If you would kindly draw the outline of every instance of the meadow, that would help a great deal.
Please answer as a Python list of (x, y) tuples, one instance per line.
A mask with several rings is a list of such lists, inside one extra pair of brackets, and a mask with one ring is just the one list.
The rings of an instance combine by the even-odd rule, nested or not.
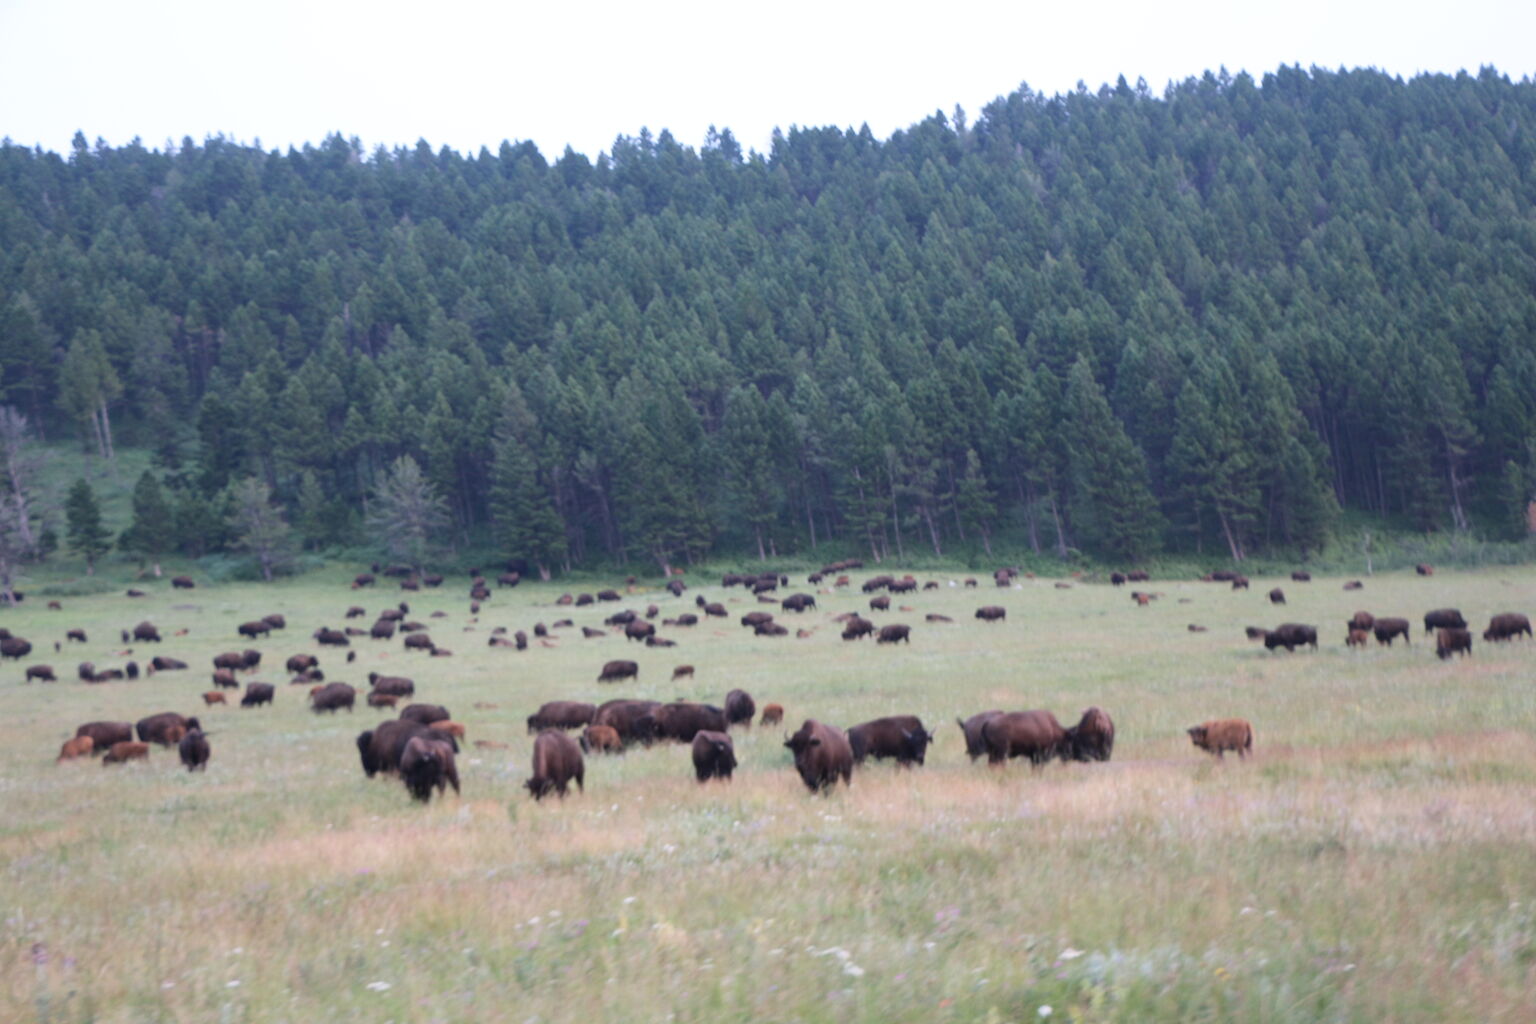
[[(436, 591), (352, 590), (338, 567), (270, 585), (145, 586), (150, 596), (63, 596), (53, 612), (41, 590), (0, 620), (37, 650), (0, 670), (0, 1020), (49, 1022), (484, 1021), (1528, 1021), (1536, 1019), (1536, 643), (1481, 643), (1490, 614), (1536, 611), (1536, 571), (1526, 568), (1367, 577), (1363, 592), (1343, 592), (1340, 579), (1253, 580), (1252, 589), (1153, 578), (1160, 598), (1144, 609), (1107, 584), (1026, 579), (1007, 591), (931, 571), (941, 588), (892, 599), (911, 609), (871, 617), (914, 626), (910, 647), (841, 642), (833, 614), (867, 607), (857, 584), (784, 621), (810, 637), (757, 638), (735, 623), (757, 600), (695, 576), (681, 599), (641, 585), (620, 604), (557, 609), (561, 583), (498, 590), (471, 622), (463, 576)], [(889, 713), (917, 713), (939, 736), (921, 769), (870, 763), (829, 796), (809, 796), (793, 771), (781, 730), (738, 730), (735, 780), (699, 786), (680, 744), (588, 759), (585, 792), (536, 804), (522, 787), (532, 742), (522, 722), (544, 699), (689, 698), (719, 702), (732, 687), (784, 705), (790, 730), (808, 716), (844, 726)], [(418, 700), (446, 704), (467, 729), (462, 796), (416, 805), (396, 779), (364, 779), (353, 740), (381, 711), (315, 716), (280, 668), (293, 652), (319, 652), (327, 678), (365, 687), (369, 670), (414, 677)], [(1069, 725), (1091, 703), (1110, 711), (1119, 733), (1110, 764), (991, 767), (967, 760), (955, 718), (989, 708), (1048, 708)], [(172, 751), (154, 748), (147, 764), (53, 763), (60, 744), (81, 721), (137, 718), (165, 709), (200, 715), (214, 750), (206, 775), (184, 772)], [(289, 628), (253, 645), (266, 655), (254, 679), (279, 683), (275, 707), (202, 709), (215, 653), (244, 648), (235, 625), (270, 611), (286, 614)], [(354, 638), (355, 665), (308, 637), (358, 603), (373, 613), (404, 598), (452, 658), (411, 655), (394, 642)], [(695, 595), (726, 601), (733, 617), (661, 632), (679, 642), (670, 651), (578, 635), (619, 607), (693, 610)], [(158, 652), (190, 661), (191, 670), (96, 686), (74, 681), (76, 662), (122, 665), (120, 630), (149, 619), (167, 636), (162, 645), (131, 644), (140, 663)], [(1256, 756), (1218, 763), (1190, 746), (1185, 727), (1225, 715), (1254, 722)], [(1459, 606), (1478, 635), (1471, 657), (1441, 663), (1421, 628), (1424, 611)], [(1411, 646), (1346, 650), (1344, 621), (1358, 608), (1415, 622)], [(1244, 638), (1244, 625), (1317, 624), (1321, 650), (1272, 654)], [(486, 646), (493, 627), (523, 628), (569, 616), (577, 626), (524, 653)], [(624, 656), (641, 663), (638, 682), (597, 685), (600, 664)], [(59, 684), (23, 684), (23, 665), (52, 662)], [(976, 622), (975, 608), (1005, 605), (1006, 623)], [(87, 629), (90, 642), (52, 649), (73, 626)], [(669, 680), (678, 663), (697, 666), (694, 680)], [(1278, 584), (1290, 603), (1272, 608), (1264, 592)]]

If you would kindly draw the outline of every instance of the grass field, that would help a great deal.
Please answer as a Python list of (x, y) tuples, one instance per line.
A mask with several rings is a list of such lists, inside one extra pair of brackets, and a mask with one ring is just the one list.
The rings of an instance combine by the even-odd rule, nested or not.
[[(680, 642), (669, 651), (561, 631), (556, 648), (489, 649), (489, 630), (569, 617), (594, 626), (614, 608), (556, 609), (557, 585), (498, 591), (472, 625), (462, 578), (435, 592), (348, 591), (341, 568), (269, 586), (237, 585), (63, 598), (64, 611), (46, 611), (39, 593), (0, 619), (65, 681), (24, 686), (20, 665), (0, 669), (1, 1021), (1071, 1021), (1536, 1021), (1536, 643), (1476, 644), (1472, 657), (1442, 664), (1416, 624), (1411, 648), (1345, 650), (1343, 621), (1357, 608), (1419, 620), (1428, 608), (1459, 606), (1479, 633), (1493, 612), (1536, 611), (1536, 570), (1377, 576), (1350, 594), (1335, 580), (1283, 584), (1291, 603), (1272, 609), (1259, 578), (1246, 594), (1208, 583), (1153, 581), (1162, 599), (1137, 609), (1123, 589), (1026, 579), (1015, 589), (945, 587), (892, 601), (914, 609), (872, 617), (913, 624), (911, 647), (840, 642), (831, 615), (866, 606), (856, 585), (787, 623), (815, 630), (809, 638), (757, 639), (734, 622), (755, 600), (696, 580), (684, 597), (638, 591), (618, 607), (691, 609), (696, 594), (729, 601), (733, 619), (662, 631)], [(734, 686), (785, 706), (790, 729), (809, 716), (844, 726), (888, 713), (917, 713), (940, 737), (920, 770), (870, 765), (828, 798), (805, 793), (777, 731), (735, 733), (740, 770), (731, 784), (695, 784), (686, 747), (668, 745), (588, 762), (586, 793), (535, 805), (522, 788), (531, 742), (521, 722), (543, 699), (722, 698)], [(446, 704), (475, 738), (510, 744), (460, 754), (463, 796), (416, 806), (396, 780), (364, 780), (352, 738), (383, 716), (367, 708), (317, 718), (279, 670), (289, 653), (319, 652), (328, 677), (364, 686), (370, 669), (413, 676), (420, 700)], [(989, 708), (1049, 708), (1068, 723), (1091, 703), (1110, 711), (1120, 734), (1111, 764), (992, 768), (967, 760), (955, 718)], [(214, 747), (207, 775), (190, 775), (158, 747), (147, 764), (53, 763), (60, 742), (89, 719), (135, 719), (164, 709), (200, 714)], [(281, 684), (273, 709), (201, 709), (214, 653), (239, 648), (235, 624), (265, 612), (285, 612), (289, 629), (255, 645), (267, 655), (257, 678)], [(357, 602), (373, 613), (403, 597), (454, 657), (434, 659), (357, 637), (354, 666), (308, 638)], [(91, 687), (74, 681), (76, 661), (121, 666), (119, 629), (152, 619), (168, 639), (132, 653), (184, 657), (192, 671)], [(1189, 746), (1184, 727), (1223, 715), (1252, 720), (1257, 757), (1218, 764)], [(1243, 638), (1243, 625), (1318, 624), (1321, 651), (1272, 655)], [(639, 660), (639, 682), (601, 687), (593, 681), (605, 659)], [(987, 602), (1007, 606), (1007, 623), (986, 626), (971, 615)], [(91, 642), (53, 653), (67, 626), (86, 628)], [(668, 682), (673, 664), (697, 665), (695, 681)], [(928, 611), (954, 616), (954, 625), (926, 625)]]

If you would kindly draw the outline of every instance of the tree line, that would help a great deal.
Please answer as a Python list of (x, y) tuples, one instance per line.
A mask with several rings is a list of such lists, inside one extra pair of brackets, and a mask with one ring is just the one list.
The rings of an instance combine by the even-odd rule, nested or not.
[(593, 159), (569, 150), (552, 162), (528, 142), (467, 154), (428, 146), (371, 151), (343, 136), (277, 153), (218, 137), (155, 148), (76, 142), (68, 155), (0, 143), (0, 399), (39, 436), (75, 438), (107, 460), (119, 444), (153, 447), (166, 536), (134, 527), (125, 548), (196, 556), (241, 544), (258, 488), (300, 544), (320, 548), (411, 536), (405, 548), (484, 542), (543, 571), (630, 558), (664, 565), (714, 552), (769, 557), (831, 544), (878, 559), (1009, 545), (1130, 562), (1169, 549), (1242, 560), (1260, 551), (1316, 551), (1350, 509), (1418, 530), (1525, 536), (1536, 467), (1536, 86), (1495, 73), (1418, 76), (1283, 67), (1261, 79), (1208, 73), (1152, 94), (1142, 82), (1048, 97), (1023, 87), (969, 118), (957, 107), (880, 140), (864, 130), (793, 129), (752, 153), (721, 130), (696, 149), (642, 130)]

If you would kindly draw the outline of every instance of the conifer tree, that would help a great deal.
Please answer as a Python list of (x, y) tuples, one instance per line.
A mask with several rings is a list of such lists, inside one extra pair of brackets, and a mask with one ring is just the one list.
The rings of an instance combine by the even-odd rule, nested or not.
[(1162, 521), (1146, 480), (1146, 468), (1141, 454), (1116, 420), (1085, 356), (1079, 356), (1070, 371), (1064, 405), (1067, 419), (1067, 454), (1072, 487), (1070, 509), (1074, 530), (1088, 547), (1110, 557), (1136, 560), (1156, 550)]
[(66, 500), (65, 509), (66, 513), (67, 541), (73, 551), (85, 559), (87, 566), (87, 575), (94, 574), (95, 562), (110, 549), (111, 533), (104, 525), (99, 504), (92, 488), (86, 480), (80, 478), (72, 487)]
[(129, 528), (119, 536), (118, 545), (121, 550), (132, 553), (151, 563), (156, 577), (161, 574), (160, 559), (174, 548), (176, 528), (173, 509), (158, 479), (146, 470), (136, 482), (132, 498), (132, 518)]

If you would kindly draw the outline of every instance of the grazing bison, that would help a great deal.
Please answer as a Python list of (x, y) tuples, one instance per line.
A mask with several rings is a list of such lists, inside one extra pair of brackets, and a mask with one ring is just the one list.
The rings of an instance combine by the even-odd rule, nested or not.
[(712, 778), (729, 780), (737, 764), (732, 741), (726, 733), (701, 729), (694, 737), (692, 743), (692, 757), (697, 779), (701, 784)]
[(1117, 571), (1112, 571), (1110, 575), (1110, 581), (1113, 586), (1119, 586), (1123, 585), (1128, 581), (1124, 573)]
[(67, 642), (79, 642), (83, 643), (88, 642), (86, 632), (82, 629), (67, 629), (66, 636)]
[(835, 786), (840, 777), (845, 784), (851, 785), (853, 761), (852, 749), (847, 737), (840, 729), (808, 718), (795, 735), (786, 739), (784, 746), (792, 751), (796, 770), (803, 782), (811, 792), (828, 791)]
[(754, 629), (764, 624), (773, 622), (773, 614), (763, 611), (755, 611), (744, 614), (740, 620), (740, 624), (744, 627)]
[(527, 718), (527, 731), (530, 736), (547, 729), (568, 729), (581, 728), (593, 722), (597, 710), (594, 704), (564, 700), (547, 702), (540, 706), (536, 712)]
[(1410, 624), (1408, 620), (1401, 618), (1383, 617), (1374, 619), (1374, 634), (1378, 643), (1390, 646), (1394, 638), (1400, 636), (1404, 639), (1405, 644), (1409, 644)]
[(955, 719), (963, 733), (967, 754), (973, 762), (988, 752), (983, 734), (984, 726), (992, 719), (1005, 713), (1000, 710), (991, 710), (974, 715), (967, 720)]
[(624, 632), (627, 640), (641, 640), (649, 642), (655, 638), (655, 627), (653, 623), (640, 619), (636, 619), (626, 624)]
[(1459, 653), (1465, 655), (1469, 655), (1472, 647), (1472, 635), (1468, 629), (1447, 627), (1438, 630), (1436, 634), (1437, 656), (1443, 660), (1449, 659), (1453, 654)]
[(429, 724), (429, 728), (437, 732), (458, 740), (465, 739), (466, 729), (462, 723), (450, 720), (439, 720)]
[(113, 744), (108, 750), (103, 760), (103, 765), (122, 763), (132, 760), (147, 760), (149, 751), (148, 744), (141, 742), (131, 742), (125, 741)]
[(617, 626), (626, 625), (632, 622), (637, 618), (637, 614), (631, 609), (626, 609), (615, 613), (604, 620), (604, 625), (611, 627)]
[(1219, 759), (1224, 759), (1224, 753), (1228, 750), (1236, 751), (1240, 758), (1244, 758), (1251, 752), (1253, 744), (1253, 728), (1247, 721), (1242, 719), (1224, 719), (1211, 721), (1186, 729), (1194, 746), (1213, 754)]
[(275, 691), (273, 684), (258, 682), (249, 682), (240, 703), (241, 708), (257, 707), (264, 704), (271, 705), (274, 699)]
[(1431, 576), (1434, 572), (1434, 568), (1430, 565), (1421, 563), (1416, 565), (1416, 574), (1423, 576)]
[(234, 673), (232, 670), (225, 668), (220, 668), (215, 670), (212, 676), (212, 681), (215, 686), (224, 689), (237, 689), (239, 685)]
[(404, 677), (383, 676), (376, 672), (370, 672), (368, 677), (373, 691), (383, 694), (398, 696), (412, 696), (415, 691), (414, 680)]
[(1062, 757), (1083, 761), (1109, 761), (1114, 744), (1115, 728), (1110, 716), (1100, 708), (1095, 706), (1086, 709), (1077, 724), (1066, 729), (1066, 742)]
[(209, 744), (204, 733), (199, 729), (191, 729), (179, 740), (178, 751), (181, 762), (190, 771), (205, 770), (211, 753)]
[(1052, 713), (1044, 710), (1003, 713), (989, 720), (982, 726), (982, 738), (991, 764), (1001, 764), (1010, 758), (1027, 757), (1033, 766), (1039, 767), (1065, 751), (1066, 733)]
[(350, 640), (344, 632), (327, 628), (322, 628), (313, 633), (313, 637), (320, 645), (335, 646), (350, 646)]
[(861, 764), (869, 757), (880, 759), (892, 756), (899, 766), (909, 767), (913, 764), (924, 764), (926, 747), (936, 738), (933, 733), (926, 731), (920, 719), (916, 716), (904, 715), (879, 718), (850, 727), (846, 733), (855, 764)]
[(1346, 641), (1346, 646), (1351, 647), (1359, 647), (1363, 648), (1366, 644), (1370, 635), (1366, 630), (1358, 629), (1350, 629), (1347, 634)]
[(206, 706), (211, 706), (215, 704), (223, 705), (227, 705), (225, 694), (219, 690), (203, 692), (202, 697)]
[(55, 762), (93, 755), (95, 749), (94, 740), (89, 736), (77, 736), (65, 741)]
[(905, 642), (910, 643), (910, 627), (904, 624), (891, 624), (880, 628), (875, 641), (879, 644)]
[(315, 688), (310, 694), (312, 710), (316, 713), (334, 712), (344, 707), (350, 712), (354, 709), (356, 691), (351, 685), (341, 682), (332, 682)]
[(416, 703), (408, 706), (401, 711), (398, 718), (407, 721), (414, 721), (425, 726), (429, 726), (436, 722), (448, 721), (452, 719), (451, 713), (445, 706)]
[(772, 621), (758, 624), (754, 631), (755, 635), (762, 636), (787, 636), (789, 632), (788, 628)]
[(1369, 631), (1374, 627), (1375, 619), (1372, 613), (1364, 611), (1357, 611), (1347, 623), (1349, 629), (1354, 630)]
[(435, 654), (435, 644), (427, 634), (418, 632), (406, 635), (404, 639), (404, 648), (409, 651), (424, 650)]
[(27, 683), (35, 679), (42, 682), (57, 682), (56, 676), (51, 666), (45, 664), (31, 665), (26, 669), (24, 678)]
[(162, 638), (157, 629), (152, 623), (145, 621), (137, 624), (131, 631), (132, 639), (137, 642), (161, 642)]
[(1250, 582), (1246, 576), (1236, 575), (1231, 579), (1231, 589), (1235, 591), (1240, 589), (1245, 590), (1249, 589)]
[(369, 707), (381, 709), (387, 708), (391, 709), (395, 708), (399, 699), (396, 695), (379, 693), (375, 691), (371, 691), (366, 698), (366, 702)]
[(674, 681), (681, 678), (693, 678), (694, 674), (694, 665), (679, 665), (674, 668), (671, 678)]
[(607, 633), (603, 630), (592, 627), (583, 626), (581, 630), (583, 637), (589, 639), (606, 637)]
[(272, 626), (264, 620), (259, 619), (242, 623), (237, 627), (237, 631), (240, 636), (254, 639), (264, 637), (271, 632)]
[(1431, 611), (1425, 614), (1424, 623), (1426, 636), (1441, 628), (1459, 629), (1465, 629), (1469, 626), (1458, 609), (1450, 608), (1444, 608)]
[(350, 606), (345, 614), (345, 618), (349, 619), (366, 617), (366, 609), (360, 606)]
[(214, 657), (213, 664), (216, 670), (240, 671), (245, 667), (245, 658), (243, 652), (225, 652)]
[(638, 665), (635, 661), (623, 660), (614, 660), (605, 663), (597, 679), (598, 683), (619, 681), (625, 679), (638, 679)]
[(116, 743), (131, 741), (133, 737), (133, 725), (127, 722), (98, 721), (82, 724), (77, 728), (76, 737), (89, 737), (94, 743), (94, 753), (102, 753)]
[(187, 717), (174, 712), (163, 712), (139, 720), (135, 726), (139, 741), (146, 743), (155, 743), (168, 746), (192, 730), (201, 728), (198, 720), (194, 717)]
[(1343, 590), (1348, 591), (1357, 591), (1363, 589), (1363, 582), (1356, 580), (1352, 580), (1346, 582), (1343, 586)]
[(532, 775), (524, 784), (537, 801), (552, 791), (563, 799), (567, 794), (569, 782), (574, 779), (579, 789), (584, 792), (584, 761), (578, 745), (562, 732), (550, 730), (542, 732), (536, 737), (531, 762)]
[(281, 630), (286, 628), (286, 621), (285, 616), (279, 613), (272, 613), (262, 617), (262, 620), (273, 630)]
[(182, 575), (173, 577), (171, 581), (173, 588), (178, 589), (191, 589), (195, 588), (195, 581), (189, 576)]
[(771, 703), (764, 706), (759, 724), (763, 726), (780, 724), (783, 718), (784, 710), (781, 705), (775, 703)]
[(306, 654), (296, 654), (288, 658), (285, 664), (286, 671), (292, 674), (300, 673), (318, 666), (319, 662), (317, 656)]
[(668, 582), (665, 587), (674, 597), (680, 597), (683, 591), (687, 588), (685, 582), (675, 579)]
[(706, 616), (713, 617), (727, 617), (729, 613), (723, 604), (716, 602), (710, 602), (701, 606)]
[(790, 611), (802, 613), (817, 606), (815, 597), (809, 594), (797, 593), (783, 599), (779, 604), (784, 611)]
[(985, 606), (977, 609), (975, 615), (976, 619), (988, 622), (994, 622), (1003, 621), (1006, 617), (1006, 609), (1000, 606)]
[[(653, 722), (651, 729), (654, 739), (664, 739), (690, 743), (701, 729), (725, 733), (729, 727), (725, 711), (712, 705), (685, 701), (676, 701), (653, 708), (650, 713)], [(637, 721), (636, 732), (643, 732), (646, 727)]]
[(420, 736), (431, 737), (431, 731), (420, 723), (404, 720), (383, 721), (377, 728), (359, 734), (356, 741), (365, 775), (370, 778), (379, 773), (389, 774), (398, 770), (404, 748), (411, 739)]
[(370, 627), (369, 636), (373, 639), (380, 639), (387, 640), (392, 639), (395, 634), (396, 625), (395, 620), (380, 618)]
[(1286, 603), (1285, 595), (1282, 589), (1277, 587), (1273, 589), (1268, 593), (1268, 597), (1272, 604), (1282, 605)]
[(1311, 578), (1310, 572), (1298, 570), (1290, 574), (1291, 581), (1300, 582), (1309, 582)]
[(595, 751), (599, 753), (621, 753), (623, 749), (623, 742), (618, 733), (613, 727), (605, 725), (588, 725), (583, 732), (579, 744), (583, 752), (588, 753)]
[(581, 593), (576, 596), (575, 602), (575, 606), (580, 607), (591, 606), (595, 600), (591, 594), (585, 593)]
[(756, 706), (754, 700), (746, 691), (739, 689), (733, 689), (726, 695), (724, 704), (726, 718), (729, 725), (744, 723), (747, 728), (751, 727), (752, 719), (756, 712)]
[(599, 707), (593, 717), (592, 724), (610, 726), (616, 731), (624, 743), (649, 742), (652, 734), (637, 727), (643, 718), (648, 728), (653, 721), (652, 712), (661, 705), (658, 701), (621, 699), (607, 702)]
[(429, 801), (434, 788), (442, 794), (450, 783), (456, 794), (461, 793), (453, 747), (447, 739), (417, 734), (408, 739), (402, 750), (399, 761), (399, 773), (412, 798), (424, 803)]
[(355, 576), (351, 586), (354, 589), (371, 586), (375, 585), (376, 579), (372, 573), (363, 573)]
[(1289, 652), (1293, 652), (1296, 647), (1309, 645), (1316, 651), (1317, 643), (1316, 627), (1293, 623), (1287, 623), (1265, 633), (1264, 643), (1267, 650), (1273, 650), (1282, 646)]
[(10, 658), (19, 660), (32, 652), (32, 645), (27, 640), (17, 637), (10, 637), (0, 641), (0, 658)]
[(888, 595), (882, 595), (870, 599), (869, 603), (869, 608), (873, 611), (889, 611), (891, 600)]
[(1498, 642), (1509, 640), (1521, 635), (1532, 636), (1532, 628), (1527, 615), (1515, 613), (1504, 613), (1493, 616), (1487, 629), (1482, 636), (1485, 641)]
[(856, 640), (874, 633), (875, 629), (873, 622), (855, 615), (845, 621), (844, 629), (841, 636), (844, 641)]

